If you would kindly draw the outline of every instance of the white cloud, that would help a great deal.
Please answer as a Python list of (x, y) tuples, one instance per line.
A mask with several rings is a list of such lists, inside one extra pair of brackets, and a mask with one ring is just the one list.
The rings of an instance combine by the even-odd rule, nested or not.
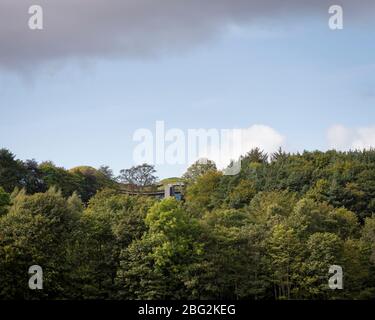
[(269, 154), (273, 153), (280, 147), (285, 147), (285, 137), (271, 127), (260, 124), (255, 124), (248, 128), (234, 129), (230, 129), (221, 131), (220, 143), (212, 146), (208, 152), (204, 152), (200, 154), (200, 157), (210, 159), (214, 161), (220, 169), (227, 167), (231, 160), (238, 160), (241, 155), (244, 155), (252, 149), (257, 148), (257, 147)]
[(368, 127), (348, 128), (341, 125), (335, 125), (328, 129), (327, 137), (330, 148), (341, 150), (351, 150), (360, 149), (358, 150), (366, 149), (375, 148), (375, 127)]
[(268, 153), (271, 153), (275, 151), (280, 147), (284, 145), (285, 137), (283, 136), (271, 127), (264, 125), (254, 125), (246, 129), (242, 129), (242, 138), (243, 136), (242, 145), (242, 153), (246, 153), (253, 148), (258, 147)]

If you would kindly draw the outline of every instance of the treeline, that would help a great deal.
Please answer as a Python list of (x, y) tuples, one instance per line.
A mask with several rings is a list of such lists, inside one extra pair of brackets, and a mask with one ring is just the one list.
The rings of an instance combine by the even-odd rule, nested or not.
[[(279, 151), (269, 157), (257, 148), (242, 158), (242, 171), (236, 176), (225, 176), (210, 162), (193, 164), (183, 176), (187, 184), (183, 202), (171, 198), (160, 201), (152, 198), (134, 197), (121, 194), (110, 186), (98, 186), (96, 193), (85, 202), (79, 194), (79, 188), (62, 191), (62, 185), (50, 183), (47, 191), (31, 192), (22, 183), (11, 190), (2, 182), (7, 181), (2, 161), (0, 164), (0, 185), (6, 190), (0, 191), (0, 299), (375, 299), (375, 216), (373, 218), (375, 193), (375, 151), (337, 152), (305, 152), (301, 154), (289, 154)], [(44, 290), (28, 290), (28, 267), (35, 264), (42, 266), (44, 274)], [(344, 290), (332, 290), (328, 288), (329, 268), (332, 264), (342, 266), (344, 274)]]
[(83, 202), (87, 203), (92, 196), (94, 196), (97, 191), (106, 187), (113, 187), (116, 183), (112, 172), (107, 166), (102, 166), (97, 170), (91, 167), (84, 166), (78, 167), (68, 170), (57, 166), (49, 161), (38, 164), (35, 160), (29, 160), (23, 161), (16, 159), (14, 154), (5, 149), (0, 149), (0, 185), (6, 192), (11, 193), (15, 188), (20, 189), (25, 189), (27, 194), (41, 193), (45, 192), (53, 186), (60, 190), (65, 197), (69, 197), (75, 192), (79, 195)]
[[(242, 158), (240, 174), (222, 177), (215, 190), (217, 191), (205, 205), (212, 207), (228, 206), (235, 208), (241, 208), (248, 204), (253, 197), (260, 191), (288, 191), (296, 193), (299, 197), (307, 197), (320, 202), (325, 202), (337, 208), (343, 207), (355, 213), (362, 222), (364, 218), (369, 217), (375, 212), (375, 150), (341, 152), (335, 151), (321, 152), (317, 151), (292, 154), (286, 153), (281, 150), (269, 156), (258, 149), (254, 149)], [(206, 165), (211, 168), (211, 164)]]

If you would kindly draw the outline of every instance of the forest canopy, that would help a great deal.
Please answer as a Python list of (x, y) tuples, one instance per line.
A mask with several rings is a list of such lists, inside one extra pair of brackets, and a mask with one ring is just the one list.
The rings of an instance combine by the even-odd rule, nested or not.
[[(97, 169), (84, 166), (67, 170), (48, 161), (39, 164), (34, 160), (20, 161), (9, 150), (0, 149), (0, 299), (375, 299), (375, 183), (375, 150), (342, 152), (334, 151), (289, 154), (281, 150), (269, 156), (257, 148), (241, 158), (241, 170), (238, 175), (228, 176), (218, 170), (213, 162), (193, 164), (181, 178), (185, 183), (183, 201), (125, 194), (121, 190), (122, 183), (156, 184), (153, 166), (143, 166), (140, 177), (135, 168), (123, 170), (117, 179), (108, 165)], [(43, 266), (44, 289), (33, 291), (28, 288), (28, 268), (32, 265)], [(328, 286), (330, 265), (341, 265), (344, 273), (344, 290), (331, 290)]]

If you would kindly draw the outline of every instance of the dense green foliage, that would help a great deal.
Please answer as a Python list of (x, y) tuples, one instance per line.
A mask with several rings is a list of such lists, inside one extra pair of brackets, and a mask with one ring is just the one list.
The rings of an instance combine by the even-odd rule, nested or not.
[[(160, 201), (149, 197), (127, 196), (113, 188), (113, 174), (107, 166), (98, 171), (86, 166), (67, 171), (48, 162), (40, 164), (20, 162), (11, 153), (1, 150), (0, 156), (0, 299), (269, 299), (375, 299), (375, 177), (375, 151), (335, 152), (307, 152), (292, 155), (279, 151), (269, 159), (259, 150), (253, 150), (242, 159), (242, 171), (236, 176), (226, 176), (211, 166), (206, 171), (196, 166), (188, 170), (184, 202), (171, 198)], [(44, 289), (39, 291), (28, 290), (28, 267), (34, 264), (42, 266), (44, 273)], [(329, 270), (330, 265), (341, 265), (344, 272), (344, 290), (332, 290), (328, 288)]]
[(113, 187), (116, 183), (108, 167), (102, 167), (98, 170), (91, 167), (78, 167), (68, 170), (56, 166), (51, 162), (47, 161), (39, 164), (34, 160), (29, 160), (23, 161), (16, 159), (14, 155), (9, 151), (5, 149), (0, 149), (0, 185), (6, 192), (10, 193), (16, 188), (25, 190), (27, 194), (41, 193), (46, 192), (50, 187), (55, 187), (60, 190), (65, 197), (70, 197), (75, 191), (86, 204), (91, 197), (95, 195), (97, 191), (106, 187)]

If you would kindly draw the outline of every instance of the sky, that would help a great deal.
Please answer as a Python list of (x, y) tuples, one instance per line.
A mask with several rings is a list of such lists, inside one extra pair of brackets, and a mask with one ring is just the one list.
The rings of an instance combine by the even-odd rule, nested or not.
[[(133, 153), (136, 145), (132, 134), (143, 127), (154, 132), (156, 121), (164, 121), (166, 129), (177, 128), (185, 132), (189, 129), (242, 129), (244, 136), (244, 149), (258, 146), (269, 153), (281, 146), (288, 151), (369, 148), (375, 146), (375, 1), (361, 1), (360, 5), (348, 0), (286, 1), (235, 0), (197, 1), (168, 0), (82, 1), (18, 1), (2, 0), (0, 4), (0, 147), (8, 148), (20, 159), (52, 160), (56, 165), (70, 168), (80, 165), (98, 166), (107, 164), (116, 172), (134, 165)], [(328, 8), (333, 4), (343, 5), (344, 30), (331, 30), (328, 26)], [(43, 30), (29, 30), (28, 25), (28, 7), (38, 3), (43, 9)], [(156, 166), (160, 178), (182, 175), (187, 165), (160, 164)]]

